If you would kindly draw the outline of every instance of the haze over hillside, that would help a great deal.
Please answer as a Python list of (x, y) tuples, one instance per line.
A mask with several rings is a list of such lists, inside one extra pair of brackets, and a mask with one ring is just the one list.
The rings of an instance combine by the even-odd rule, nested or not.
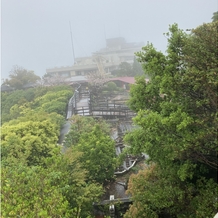
[(61, 1), (53, 0), (41, 1), (31, 0), (22, 0), (18, 1), (14, 0), (2, 0), (1, 4), (2, 8), (1, 16), (2, 20), (1, 49), (2, 53), (1, 74), (2, 78), (7, 78), (13, 65), (18, 65), (30, 70), (34, 70), (37, 75), (41, 76), (45, 74), (47, 68), (73, 65), (73, 55), (71, 43), (70, 28), (69, 22), (71, 22), (73, 39), (75, 52), (75, 57), (87, 56), (96, 51), (106, 46), (105, 38), (124, 37), (127, 42), (145, 42), (150, 41), (160, 50), (164, 51), (167, 43), (163, 33), (168, 31), (169, 24), (178, 23), (180, 28), (192, 28), (211, 21), (211, 16), (217, 7), (217, 2), (213, 1), (207, 2), (203, 0), (180, 0), (152, 1), (146, 0), (130, 1), (122, 0), (118, 1), (112, 0), (94, 0), (90, 1), (68, 0)]

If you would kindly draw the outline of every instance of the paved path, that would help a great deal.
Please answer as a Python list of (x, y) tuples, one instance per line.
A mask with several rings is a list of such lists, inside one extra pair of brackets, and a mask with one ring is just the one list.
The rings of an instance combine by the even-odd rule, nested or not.
[(62, 144), (66, 134), (69, 132), (71, 125), (69, 121), (67, 121), (62, 127), (60, 132), (59, 141), (58, 139), (58, 144)]
[[(89, 98), (85, 96), (84, 95), (76, 104), (76, 109), (79, 110), (81, 109), (82, 113), (79, 113), (79, 115), (87, 116), (90, 115), (89, 110)], [(67, 121), (62, 127), (60, 132), (59, 141), (58, 139), (58, 144), (62, 144), (64, 140), (65, 136), (70, 130), (71, 125), (69, 121)], [(73, 105), (74, 105), (72, 101), (73, 101), (72, 98), (69, 101), (68, 106), (67, 119), (68, 119), (73, 115), (72, 113), (72, 109)]]
[(83, 95), (77, 103), (76, 106), (77, 113), (78, 115), (89, 116), (90, 114), (89, 108), (89, 104), (90, 98), (85, 95), (84, 97)]
[(89, 107), (88, 101), (89, 103), (89, 98), (83, 98), (78, 102), (77, 103), (77, 108), (88, 107)]

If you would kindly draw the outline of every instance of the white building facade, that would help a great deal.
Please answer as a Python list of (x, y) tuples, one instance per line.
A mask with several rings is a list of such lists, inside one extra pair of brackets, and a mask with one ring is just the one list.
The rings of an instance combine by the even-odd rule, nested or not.
[(106, 48), (101, 49), (96, 52), (94, 52), (92, 56), (88, 57), (75, 58), (75, 63), (73, 66), (61, 67), (51, 68), (46, 70), (47, 75), (54, 76), (56, 75), (67, 78), (77, 76), (85, 76), (90, 74), (93, 72), (100, 71), (104, 70), (105, 73), (109, 73), (114, 70), (118, 68), (119, 65), (123, 62), (133, 63), (134, 58), (135, 54), (133, 53), (140, 51), (144, 44), (145, 43), (126, 43), (124, 38), (119, 37), (119, 38), (106, 39)]

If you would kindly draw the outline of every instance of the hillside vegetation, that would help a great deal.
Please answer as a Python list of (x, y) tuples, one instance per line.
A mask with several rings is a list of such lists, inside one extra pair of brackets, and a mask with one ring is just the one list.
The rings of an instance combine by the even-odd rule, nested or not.
[(141, 128), (139, 128), (125, 136), (125, 140), (131, 147), (131, 152), (136, 154), (142, 152), (149, 155), (148, 168), (136, 175), (132, 176), (129, 182), (128, 192), (132, 194), (133, 204), (124, 217), (145, 217), (149, 218), (154, 217), (212, 217), (216, 214), (218, 206), (217, 195), (217, 130), (218, 124), (217, 115), (218, 49), (217, 45), (218, 33), (218, 21), (206, 24), (204, 24), (192, 30), (190, 34), (178, 28), (176, 24), (170, 26), (169, 33), (165, 34), (168, 39), (168, 45), (166, 54), (157, 51), (151, 43), (141, 49), (143, 50), (137, 54), (138, 59), (142, 65), (144, 70), (151, 80), (147, 83), (143, 77), (137, 79), (136, 84), (131, 86), (129, 106), (138, 113), (133, 122)]
[[(101, 170), (98, 160), (102, 160), (103, 156), (99, 159), (94, 157), (104, 155), (101, 150), (102, 146), (107, 144), (108, 154), (112, 151), (112, 156), (114, 156), (114, 146), (113, 142), (106, 133), (99, 130), (97, 122), (92, 119), (93, 129), (89, 134), (82, 137), (78, 137), (78, 148), (72, 149), (73, 141), (69, 144), (68, 149), (63, 155), (61, 148), (57, 143), (61, 127), (65, 121), (67, 103), (73, 92), (71, 88), (67, 86), (53, 86), (55, 87), (37, 88), (26, 90), (17, 90), (10, 93), (2, 93), (2, 115), (1, 138), (1, 180), (2, 184), (1, 195), (1, 217), (68, 217), (91, 217), (93, 210), (92, 206), (93, 202), (97, 202), (99, 198), (103, 193), (103, 188), (102, 184), (113, 176), (114, 163), (116, 163), (112, 157), (113, 162), (107, 161), (108, 174), (105, 168)], [(95, 143), (101, 145), (98, 150), (94, 151)], [(90, 125), (88, 120), (83, 123), (83, 126)], [(86, 137), (91, 138), (82, 146)], [(84, 148), (93, 150), (90, 154)]]

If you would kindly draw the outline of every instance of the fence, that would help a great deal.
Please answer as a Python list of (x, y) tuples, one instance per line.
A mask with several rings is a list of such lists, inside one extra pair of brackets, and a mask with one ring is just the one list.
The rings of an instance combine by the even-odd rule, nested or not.
[(125, 103), (126, 103), (126, 100), (111, 100), (113, 101), (106, 99), (100, 99), (96, 101), (91, 101), (89, 106), (90, 108), (90, 114), (94, 116), (101, 116), (106, 118), (107, 117), (111, 119), (113, 118), (124, 117), (132, 117), (136, 114), (135, 113), (131, 111)]
[(71, 118), (74, 113), (74, 111), (77, 105), (77, 101), (78, 102), (80, 98), (80, 94), (81, 84), (79, 84), (79, 85), (76, 89), (73, 95), (70, 99), (68, 103), (67, 111), (67, 115), (66, 119), (69, 120), (67, 119)]

